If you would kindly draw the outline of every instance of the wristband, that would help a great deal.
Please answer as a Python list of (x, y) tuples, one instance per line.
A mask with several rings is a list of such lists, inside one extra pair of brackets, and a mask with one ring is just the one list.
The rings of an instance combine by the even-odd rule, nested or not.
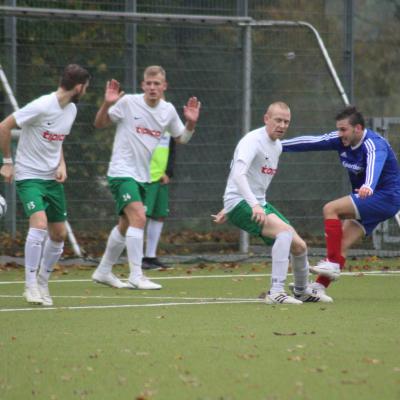
[(13, 162), (13, 161), (11, 157), (7, 158), (3, 158), (3, 164), (11, 164), (12, 166)]
[(179, 139), (180, 143), (185, 144), (189, 142), (194, 132), (194, 130), (190, 131), (185, 128), (184, 129), (179, 137)]

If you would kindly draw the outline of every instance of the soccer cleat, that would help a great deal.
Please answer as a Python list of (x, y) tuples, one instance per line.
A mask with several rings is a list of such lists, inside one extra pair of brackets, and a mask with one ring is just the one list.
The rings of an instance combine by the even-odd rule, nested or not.
[(128, 280), (128, 283), (132, 289), (147, 290), (157, 290), (162, 288), (162, 286), (153, 282), (147, 278), (148, 277), (142, 275), (142, 276)]
[(331, 302), (333, 302), (333, 298), (331, 298), (332, 297), (326, 295), (326, 288), (321, 284), (317, 282), (314, 282), (309, 285), (313, 290), (316, 290), (319, 296), (325, 296), (329, 299), (331, 299)]
[(302, 304), (302, 301), (294, 298), (294, 297), (288, 295), (284, 292), (280, 292), (271, 294), (272, 293), (268, 292), (265, 298), (266, 305), (267, 304)]
[(297, 292), (294, 287), (294, 283), (290, 283), (289, 288), (293, 294), (295, 298), (302, 301), (303, 302), (317, 302), (332, 303), (333, 299), (325, 294), (325, 290), (313, 287), (313, 285), (308, 285), (304, 291), (302, 292)]
[(92, 280), (95, 282), (106, 285), (111, 287), (120, 289), (123, 288), (129, 288), (130, 286), (119, 279), (113, 274), (111, 272), (106, 274), (101, 272), (96, 269), (94, 273), (92, 275)]
[(333, 281), (339, 279), (340, 275), (340, 265), (337, 263), (331, 262), (327, 260), (322, 260), (315, 266), (310, 266), (309, 268), (312, 273), (321, 275), (329, 278)]
[(36, 283), (29, 286), (26, 286), (23, 294), (27, 302), (31, 304), (41, 305), (43, 304), (43, 300), (39, 291), (37, 284)]
[(148, 270), (153, 269), (160, 270), (167, 269), (171, 269), (171, 267), (167, 265), (162, 263), (157, 257), (143, 257), (142, 262), (142, 269)]
[(50, 295), (49, 289), (48, 286), (48, 281), (44, 280), (39, 274), (38, 279), (38, 289), (42, 299), (42, 304), (45, 306), (51, 306), (53, 305), (53, 301)]

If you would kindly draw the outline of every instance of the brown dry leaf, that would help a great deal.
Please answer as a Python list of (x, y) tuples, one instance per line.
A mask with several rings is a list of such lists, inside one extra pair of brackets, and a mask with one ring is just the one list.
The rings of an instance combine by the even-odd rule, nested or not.
[(366, 362), (364, 363), (375, 365), (384, 363), (382, 361), (377, 359), (373, 359), (365, 357), (363, 360), (363, 362)]
[(286, 333), (280, 332), (273, 332), (274, 335), (279, 336), (294, 336), (298, 334), (295, 332), (290, 332)]
[(295, 361), (297, 362), (305, 360), (306, 359), (302, 356), (298, 355), (294, 356), (291, 356), (286, 359), (290, 361)]

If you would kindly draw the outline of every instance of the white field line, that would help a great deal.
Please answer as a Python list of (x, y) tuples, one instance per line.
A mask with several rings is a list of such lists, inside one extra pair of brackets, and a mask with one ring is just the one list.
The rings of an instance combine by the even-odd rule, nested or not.
[[(183, 279), (188, 280), (195, 279), (236, 278), (248, 278), (265, 277), (269, 277), (272, 275), (268, 273), (264, 274), (235, 274), (213, 275), (191, 275), (160, 277), (150, 277), (151, 279), (156, 281), (161, 280), (176, 280)], [(391, 270), (386, 272), (378, 271), (368, 271), (346, 272), (341, 273), (341, 276), (357, 276), (361, 275), (382, 276), (387, 276), (400, 275), (400, 270)], [(83, 282), (94, 282), (90, 279), (58, 279), (56, 280), (50, 280), (50, 283), (60, 283)], [(15, 284), (20, 284), (25, 282), (23, 281), (0, 281), (0, 285)], [(128, 279), (122, 279), (122, 281), (126, 281)], [(291, 276), (294, 274), (289, 274), (287, 275)]]
[(140, 304), (109, 305), (99, 306), (84, 306), (42, 307), (17, 308), (9, 309), (0, 309), (0, 312), (7, 312), (30, 311), (40, 311), (63, 310), (71, 310), (94, 309), (104, 309), (127, 308), (156, 307), (176, 306), (187, 305), (200, 305), (223, 304), (252, 303), (261, 303), (264, 301), (261, 299), (256, 299), (238, 300), (232, 299), (229, 301), (211, 301), (189, 302), (160, 303)]
[[(55, 298), (80, 299), (107, 299), (120, 300), (118, 299), (127, 300), (125, 299), (132, 300), (148, 299), (157, 300), (170, 300), (203, 301), (251, 301), (255, 298), (245, 298), (207, 297), (190, 297), (168, 296), (104, 296), (96, 295), (92, 296), (88, 295), (53, 295), (50, 297)], [(22, 295), (0, 295), (0, 298), (22, 298)]]

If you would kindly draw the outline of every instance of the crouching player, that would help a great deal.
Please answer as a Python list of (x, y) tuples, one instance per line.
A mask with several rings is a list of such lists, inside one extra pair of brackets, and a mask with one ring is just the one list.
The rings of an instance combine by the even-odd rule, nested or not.
[[(280, 140), (286, 132), (290, 123), (291, 115), (289, 107), (284, 102), (275, 102), (269, 106), (264, 117), (264, 126), (248, 133), (240, 140), (235, 150), (230, 172), (224, 196), (224, 209), (217, 214), (212, 216), (215, 223), (223, 223), (226, 219), (241, 229), (253, 235), (260, 236), (267, 245), (272, 245), (272, 268), (271, 287), (265, 298), (266, 304), (301, 304), (305, 302), (332, 302), (331, 298), (312, 290), (308, 283), (309, 270), (306, 245), (284, 216), (277, 211), (271, 204), (266, 202), (266, 191), (277, 171), (278, 163), (282, 148)], [(292, 256), (292, 265), (294, 276), (293, 296), (288, 295), (285, 290), (290, 252)]]

